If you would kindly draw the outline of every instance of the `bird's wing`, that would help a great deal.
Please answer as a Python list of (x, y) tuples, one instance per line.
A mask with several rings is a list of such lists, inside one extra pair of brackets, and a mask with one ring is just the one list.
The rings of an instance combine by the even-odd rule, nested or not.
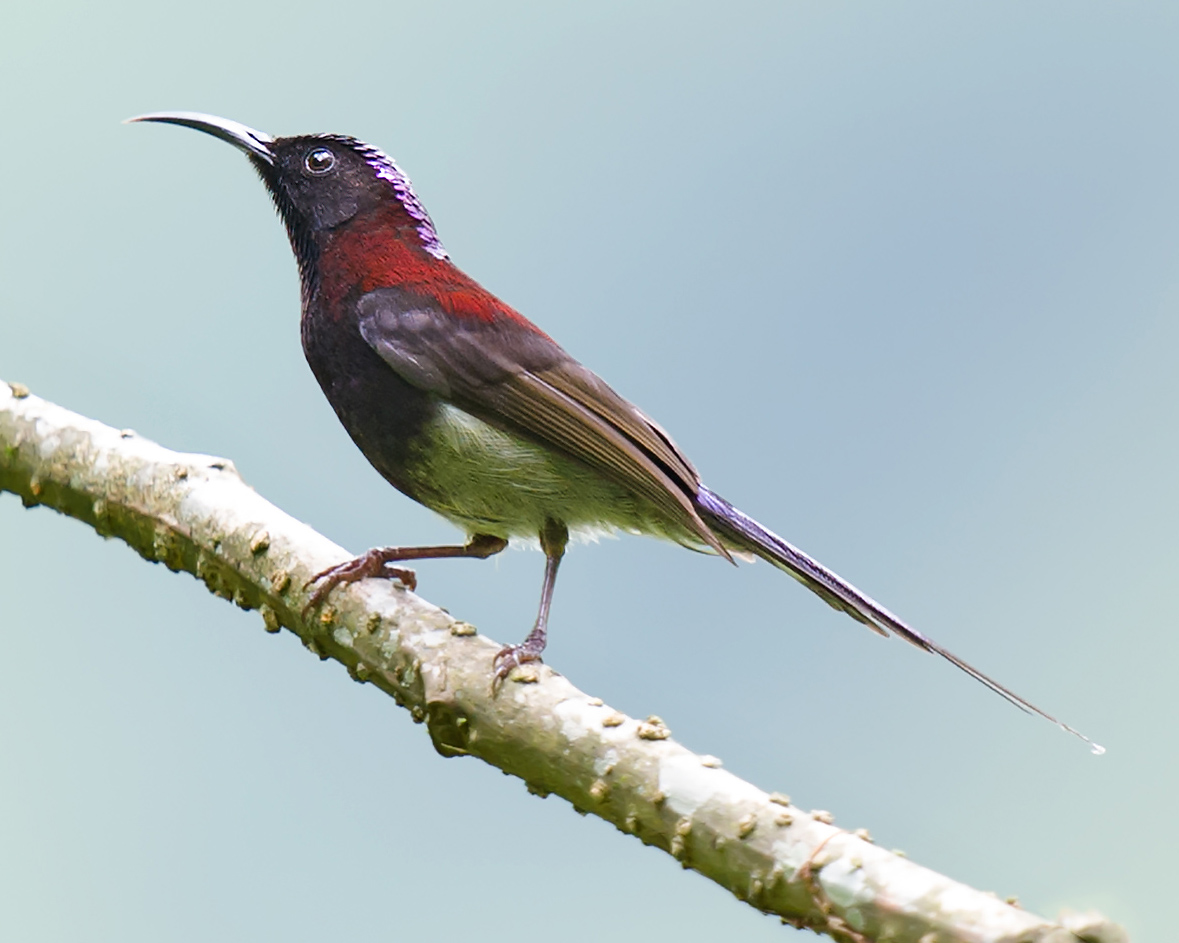
[(691, 464), (664, 431), (527, 321), (517, 317), (485, 317), (449, 314), (433, 299), (395, 288), (380, 288), (363, 295), (356, 306), (361, 334), (378, 355), (406, 381), (433, 393), (489, 423), (566, 452), (642, 496), (723, 556), (730, 556), (693, 505), (700, 480)]

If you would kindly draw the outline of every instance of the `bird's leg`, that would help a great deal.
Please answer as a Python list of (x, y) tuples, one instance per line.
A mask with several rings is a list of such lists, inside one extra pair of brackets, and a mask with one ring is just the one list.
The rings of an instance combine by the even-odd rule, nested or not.
[(509, 541), (501, 537), (483, 534), (473, 536), (465, 545), (375, 548), (352, 560), (326, 569), (312, 577), (303, 588), (323, 581), (311, 595), (304, 609), (304, 614), (322, 602), (337, 585), (354, 582), (367, 578), (398, 578), (411, 592), (416, 586), (416, 576), (413, 570), (388, 565), (396, 561), (458, 557), (485, 559), (503, 550)]
[(546, 521), (539, 535), (542, 548), (546, 556), (545, 573), (538, 614), (534, 627), (522, 643), (503, 648), (495, 657), (495, 681), (502, 681), (510, 672), (512, 668), (525, 663), (540, 661), (547, 642), (547, 621), (557, 574), (568, 540), (568, 530), (565, 524), (550, 519)]

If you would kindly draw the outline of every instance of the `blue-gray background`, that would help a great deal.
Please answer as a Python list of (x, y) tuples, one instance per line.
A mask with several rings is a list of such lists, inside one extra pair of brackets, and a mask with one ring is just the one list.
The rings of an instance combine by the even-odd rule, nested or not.
[[(687, 746), (722, 756), (729, 768), (955, 877), (1052, 915), (1062, 906), (1103, 909), (1145, 941), (1171, 938), (1176, 841), (1176, 635), (1179, 283), (1179, 8), (1075, 1), (1053, 3), (399, 4), (11, 5), (0, 38), (0, 376), (81, 412), (179, 448), (227, 454), (260, 492), (349, 548), (450, 539), (450, 527), (388, 488), (345, 438), (300, 357), (295, 267), (262, 188), (240, 153), (190, 130), (118, 123), (143, 110), (195, 109), (226, 115), (273, 133), (346, 131), (383, 146), (410, 172), (455, 260), (670, 428), (713, 486), (960, 654), (1109, 746), (1106, 757), (1012, 708), (944, 663), (869, 634), (766, 565), (739, 568), (636, 537), (574, 549), (558, 586), (550, 662), (583, 688), (634, 714), (659, 713)], [(473, 761), (443, 761), (393, 702), (204, 591), (62, 517), (0, 499), (0, 938), (25, 941), (431, 939), (780, 939), (791, 934), (658, 853)], [(434, 562), (419, 567), (423, 594), (502, 641), (520, 638), (533, 616), (542, 558), (518, 551), (493, 562)]]

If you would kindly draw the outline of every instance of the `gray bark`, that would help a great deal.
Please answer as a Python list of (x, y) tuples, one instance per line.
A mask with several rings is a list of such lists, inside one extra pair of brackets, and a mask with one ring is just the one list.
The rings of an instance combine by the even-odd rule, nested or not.
[(447, 757), (473, 756), (522, 779), (532, 793), (561, 795), (579, 812), (597, 815), (721, 885), (751, 906), (843, 941), (913, 943), (1112, 943), (1127, 940), (1124, 931), (1095, 914), (1067, 916), (1054, 923), (951, 880), (832, 825), (828, 814), (807, 812), (730, 774), (712, 757), (693, 753), (675, 741), (659, 717), (633, 720), (583, 692), (546, 666), (519, 667), (498, 690), (492, 690), (492, 660), (500, 646), (398, 585), (372, 579), (334, 592), (326, 606), (304, 618), (305, 584), (312, 574), (350, 557), (344, 550), (257, 495), (224, 458), (173, 452), (127, 431), (121, 432), (37, 398), (18, 384), (0, 383), (0, 489), (18, 495), (27, 508), (42, 504), (82, 521), (104, 536), (122, 539), (147, 559), (197, 576), (217, 595), (260, 613), (267, 631), (291, 630), (312, 653), (341, 662), (357, 681), (375, 684), (425, 726), (438, 752)]

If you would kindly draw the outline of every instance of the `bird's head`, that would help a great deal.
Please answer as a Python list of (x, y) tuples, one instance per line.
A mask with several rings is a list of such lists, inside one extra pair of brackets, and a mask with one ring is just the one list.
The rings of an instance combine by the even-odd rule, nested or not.
[(320, 237), (361, 216), (381, 213), (406, 239), (436, 259), (448, 258), (427, 212), (415, 194), (409, 179), (393, 160), (376, 147), (342, 134), (317, 134), (275, 138), (231, 120), (193, 112), (157, 112), (130, 118), (131, 122), (149, 121), (175, 124), (200, 130), (229, 143), (246, 153), (266, 185), (285, 224), (305, 279), (313, 268)]

